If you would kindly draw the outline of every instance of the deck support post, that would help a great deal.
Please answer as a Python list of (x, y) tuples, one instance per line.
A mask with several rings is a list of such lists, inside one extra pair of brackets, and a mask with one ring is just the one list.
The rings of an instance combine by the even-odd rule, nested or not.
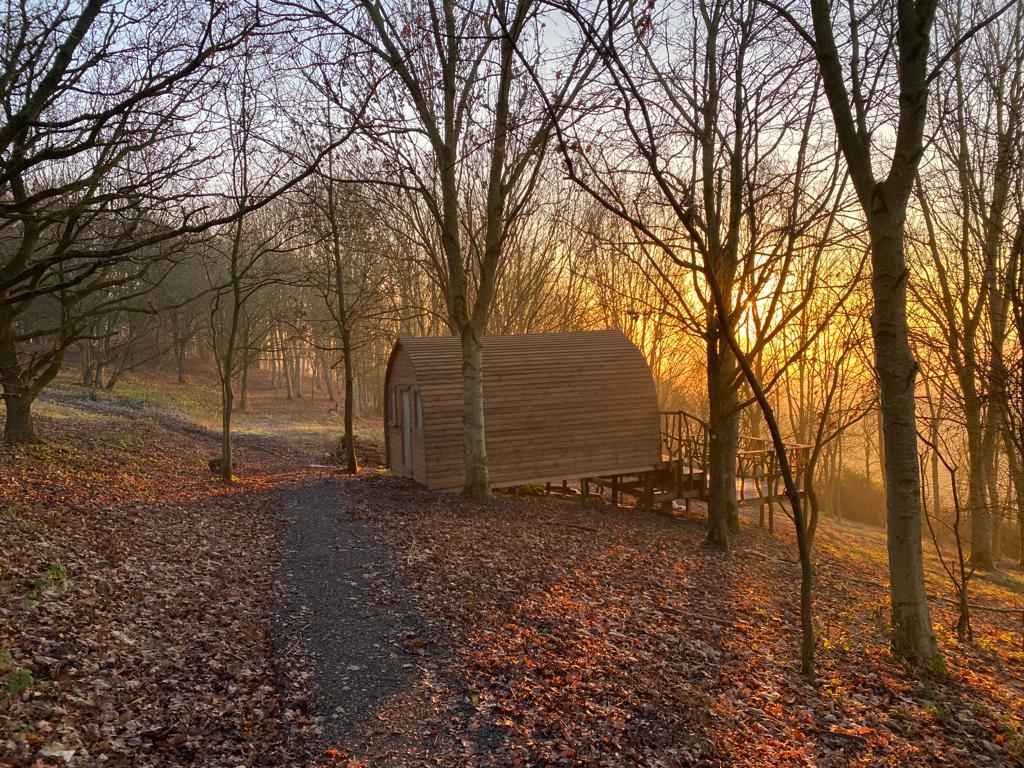
[(589, 490), (589, 478), (580, 478), (581, 502), (585, 507), (589, 502), (590, 495)]
[(618, 508), (618, 499), (619, 495), (618, 486), (618, 476), (613, 476), (611, 480), (611, 503), (613, 508)]

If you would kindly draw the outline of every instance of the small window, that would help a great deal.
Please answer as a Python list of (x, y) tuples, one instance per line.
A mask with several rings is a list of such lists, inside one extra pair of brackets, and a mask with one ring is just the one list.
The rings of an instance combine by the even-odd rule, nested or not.
[(397, 425), (399, 422), (399, 417), (397, 403), (397, 388), (393, 386), (389, 388), (389, 397), (388, 420), (391, 425)]
[(415, 394), (415, 424), (416, 428), (422, 430), (423, 426), (422, 403), (420, 394), (417, 390)]

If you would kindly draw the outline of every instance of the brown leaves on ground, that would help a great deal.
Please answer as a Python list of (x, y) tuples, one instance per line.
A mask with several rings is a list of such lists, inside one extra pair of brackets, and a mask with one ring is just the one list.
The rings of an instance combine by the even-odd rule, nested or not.
[[(984, 641), (968, 649), (943, 640), (950, 674), (916, 679), (887, 651), (884, 551), (872, 537), (828, 525), (819, 534), (819, 541), (830, 541), (818, 557), (817, 616), (820, 644), (817, 681), (808, 683), (798, 673), (798, 570), (790, 540), (747, 529), (731, 554), (704, 547), (702, 522), (549, 500), (500, 498), (484, 503), (431, 494), (403, 482), (380, 476), (350, 481), (351, 510), (374, 521), (389, 541), (405, 581), (424, 610), (448, 623), (452, 658), (422, 662), (420, 686), (379, 712), (356, 754), (369, 765), (1013, 765), (1023, 756), (1020, 636), (1015, 650)], [(993, 617), (976, 618), (980, 636), (1005, 637), (1015, 627), (989, 623)], [(947, 628), (954, 619), (946, 607), (936, 604), (936, 619)], [(862, 559), (843, 555), (866, 547), (872, 556)]]
[(218, 450), (211, 436), (182, 424), (85, 405), (41, 408), (50, 415), (36, 421), (47, 444), (7, 449), (0, 454), (0, 535), (4, 540), (0, 566), (0, 675), (9, 688), (0, 694), (0, 763), (18, 765), (281, 765), (289, 763), (285, 723), (294, 714), (284, 710), (276, 693), (267, 609), (278, 552), (279, 521), (269, 495), (295, 460), (274, 441), (242, 440), (239, 453), (247, 474), (236, 486), (226, 487), (206, 472), (206, 459)]
[[(389, 476), (371, 473), (345, 481), (350, 511), (371, 521), (387, 544), (408, 593), (427, 617), (422, 635), (403, 640), (418, 682), (367, 716), (359, 743), (332, 745), (316, 762), (325, 766), (580, 765), (714, 766), (719, 765), (1021, 765), (1024, 654), (1018, 616), (976, 613), (977, 644), (960, 647), (947, 633), (955, 618), (935, 562), (929, 585), (949, 673), (914, 677), (888, 651), (884, 539), (878, 532), (824, 525), (817, 541), (818, 679), (809, 683), (797, 674), (797, 567), (788, 531), (775, 538), (748, 527), (731, 554), (704, 547), (702, 522), (544, 499), (496, 499), (483, 503), (429, 492)], [(274, 494), (310, 474), (279, 440), (250, 437), (238, 441), (243, 481), (229, 488), (207, 474), (204, 461), (217, 451), (211, 434), (174, 420), (68, 403), (46, 407), (38, 426), (50, 443), (0, 452), (0, 682), (0, 763), (16, 766), (299, 765), (317, 726), (306, 710), (313, 681), (301, 646), (272, 649), (269, 611), (281, 537)], [(973, 594), (978, 603), (1016, 605), (1024, 591), (1019, 573), (978, 579)]]

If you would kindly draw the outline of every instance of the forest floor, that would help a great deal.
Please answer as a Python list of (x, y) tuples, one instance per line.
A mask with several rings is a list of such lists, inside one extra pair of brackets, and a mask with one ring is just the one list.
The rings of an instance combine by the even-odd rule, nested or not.
[[(883, 533), (859, 526), (823, 523), (816, 540), (818, 675), (812, 682), (798, 675), (797, 599), (799, 571), (789, 530), (767, 535), (751, 518), (729, 554), (706, 548), (700, 516), (675, 518), (549, 498), (498, 496), (484, 503), (434, 494), (372, 468), (351, 479), (321, 467), (338, 433), (324, 400), (295, 402), (255, 389), (251, 414), (238, 416), (239, 482), (227, 487), (210, 476), (204, 463), (217, 452), (214, 393), (139, 379), (111, 393), (91, 394), (65, 382), (38, 404), (37, 425), (43, 444), (0, 451), (0, 731), (0, 765), (224, 766), (609, 765), (1024, 765), (1024, 630), (1020, 615), (975, 612), (975, 643), (960, 645), (949, 631), (956, 618), (938, 562), (929, 555), (929, 590), (947, 672), (915, 676), (893, 658), (886, 645), (888, 607)], [(972, 584), (972, 602), (987, 606), (1024, 607), (1024, 574), (1008, 565)], [(373, 422), (365, 422), (361, 444), (375, 464)]]

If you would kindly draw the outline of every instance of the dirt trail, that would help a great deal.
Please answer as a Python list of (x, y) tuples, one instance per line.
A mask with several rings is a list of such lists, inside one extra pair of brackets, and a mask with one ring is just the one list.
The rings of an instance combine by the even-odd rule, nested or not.
[(349, 745), (358, 740), (361, 732), (376, 719), (379, 707), (390, 697), (410, 690), (418, 673), (412, 648), (419, 649), (419, 641), (409, 642), (421, 632), (421, 618), (401, 595), (387, 551), (375, 537), (369, 524), (346, 513), (344, 479), (316, 478), (304, 485), (281, 492), (280, 510), (288, 525), (277, 579), (283, 593), (274, 615), (274, 641), (279, 655), (303, 654), (311, 676), (309, 708), (316, 732), (309, 747), (315, 750)]

